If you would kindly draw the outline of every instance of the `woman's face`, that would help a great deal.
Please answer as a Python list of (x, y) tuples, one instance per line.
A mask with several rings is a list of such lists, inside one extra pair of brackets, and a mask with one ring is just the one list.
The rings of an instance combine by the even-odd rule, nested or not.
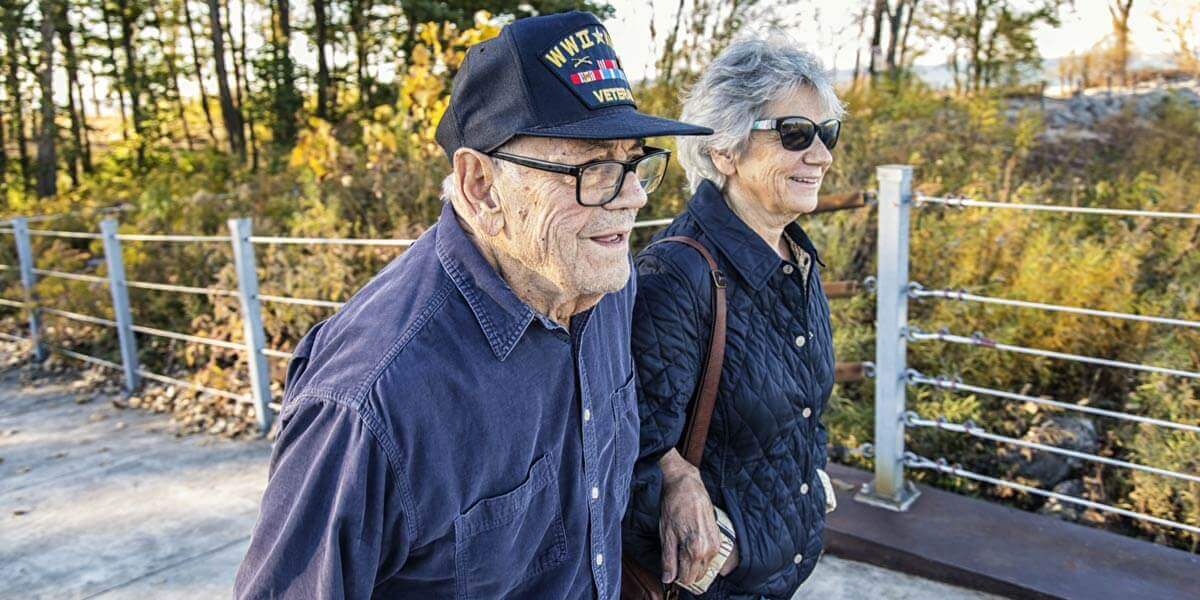
[[(741, 194), (760, 203), (773, 214), (796, 216), (813, 211), (817, 206), (819, 192), (824, 175), (832, 163), (833, 156), (818, 136), (807, 149), (796, 151), (787, 150), (782, 146), (778, 132), (771, 130), (751, 131), (750, 143), (736, 163), (736, 174), (729, 179), (728, 185), (738, 187)], [(799, 85), (787, 94), (768, 104), (760, 119), (775, 119), (793, 116), (805, 116), (818, 124), (835, 117), (823, 107), (815, 90), (809, 85)]]

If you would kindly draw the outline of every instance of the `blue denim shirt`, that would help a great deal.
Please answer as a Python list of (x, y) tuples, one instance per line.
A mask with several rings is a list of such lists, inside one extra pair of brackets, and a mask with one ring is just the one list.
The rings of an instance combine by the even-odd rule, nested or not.
[(573, 318), (568, 331), (535, 312), (515, 295), (469, 240), (448, 204), (436, 225), (360, 290), (337, 314), (312, 329), (299, 344), (289, 368), (280, 425), (258, 523), (234, 587), (237, 598), (501, 598), (618, 598), (620, 577), (621, 517), (626, 507), (630, 474), (638, 449), (635, 387), (630, 350), (630, 326), (635, 284), (605, 296), (594, 308)]

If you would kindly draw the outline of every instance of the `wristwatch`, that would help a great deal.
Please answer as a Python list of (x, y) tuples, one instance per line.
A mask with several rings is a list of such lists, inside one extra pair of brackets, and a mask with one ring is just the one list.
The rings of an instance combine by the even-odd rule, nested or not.
[(825, 512), (827, 514), (833, 511), (837, 508), (837, 501), (835, 491), (828, 475), (823, 469), (817, 469), (817, 474), (822, 484), (825, 495), (826, 503)]
[(709, 564), (702, 578), (693, 584), (676, 583), (682, 588), (694, 594), (699, 595), (705, 593), (721, 570), (732, 553), (735, 546), (736, 535), (731, 521), (724, 511), (714, 506), (720, 541), (718, 551)]

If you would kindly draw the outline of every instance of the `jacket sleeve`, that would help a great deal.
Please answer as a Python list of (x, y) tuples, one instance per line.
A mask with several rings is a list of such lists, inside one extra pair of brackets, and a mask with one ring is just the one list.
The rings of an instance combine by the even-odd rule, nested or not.
[(654, 254), (646, 253), (638, 257), (638, 292), (633, 311), (632, 348), (638, 379), (638, 404), (640, 420), (640, 448), (631, 481), (631, 494), (623, 525), (623, 544), (625, 552), (656, 575), (661, 570), (658, 528), (660, 511), (662, 476), (657, 463), (663, 454), (676, 445), (682, 434), (689, 404), (697, 384), (710, 333), (700, 325), (707, 322), (711, 300), (705, 298), (701, 303), (692, 282), (680, 272), (678, 267)]
[(235, 583), (235, 599), (316, 598), (349, 599), (369, 598), (376, 583), (395, 573), (403, 565), (411, 541), (405, 536), (396, 477), (380, 444), (356, 411), (340, 403), (301, 397), (282, 425), (272, 456), (267, 487), (263, 495), (259, 517), (246, 555), (238, 571)]

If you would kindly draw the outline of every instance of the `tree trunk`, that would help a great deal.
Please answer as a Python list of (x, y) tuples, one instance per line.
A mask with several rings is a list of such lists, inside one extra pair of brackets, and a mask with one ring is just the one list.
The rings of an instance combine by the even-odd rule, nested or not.
[(897, 0), (895, 8), (887, 13), (889, 36), (886, 57), (886, 64), (887, 70), (891, 73), (896, 72), (900, 32), (907, 4), (907, 0)]
[(294, 65), (290, 52), (290, 38), (291, 34), (289, 0), (277, 0), (277, 26), (275, 30), (276, 38), (275, 42), (277, 53), (275, 67), (274, 111), (275, 119), (274, 139), (276, 144), (283, 147), (292, 147), (297, 137), (297, 113), (302, 106), (294, 81)]
[[(250, 65), (247, 58), (246, 17), (246, 0), (240, 0), (239, 4), (240, 10), (240, 27), (241, 31), (239, 51), (242, 66), (240, 75), (242, 90), (242, 94), (239, 98), (239, 106), (244, 110), (243, 97), (249, 102), (250, 96), (249, 80), (250, 74)], [(258, 170), (258, 156), (253, 113), (249, 110), (245, 110), (246, 127), (249, 134), (249, 147), (251, 155), (251, 162), (252, 170)]]
[(868, 64), (868, 73), (873, 80), (877, 72), (878, 66), (878, 62), (882, 57), (882, 52), (881, 45), (882, 35), (883, 17), (886, 10), (886, 0), (876, 0), (873, 12), (873, 31), (871, 45), (871, 52)]
[(23, 185), (27, 189), (32, 189), (33, 177), (28, 150), (28, 141), (25, 130), (25, 120), (20, 78), (20, 59), (23, 54), (24, 49), (20, 42), (18, 28), (23, 16), (24, 6), (5, 2), (5, 6), (8, 17), (5, 21), (5, 33), (8, 62), (7, 84), (13, 125), (14, 139), (17, 145), (18, 157)]
[[(76, 89), (75, 93), (79, 103), (78, 110), (79, 123), (81, 132), (81, 144), (80, 149), (83, 168), (84, 173), (93, 173), (93, 166), (90, 146), (89, 129), (86, 113), (86, 104), (84, 100), (83, 88), (79, 79), (77, 77), (75, 84)], [(89, 71), (89, 78), (94, 81), (94, 75)]]
[[(318, 96), (316, 116), (329, 121), (331, 113), (330, 98), (330, 76), (326, 53), (326, 47), (328, 43), (327, 32), (327, 20), (325, 0), (313, 0), (313, 6), (315, 23), (318, 70), (317, 75)], [(410, 24), (414, 29), (416, 24)]]
[(37, 194), (40, 199), (57, 195), (56, 133), (55, 110), (53, 95), (53, 65), (55, 29), (55, 13), (54, 0), (40, 0), (41, 20), (41, 68), (39, 73), (41, 97), (41, 130), (38, 143), (37, 162)]
[(899, 57), (899, 65), (902, 67), (906, 65), (909, 33), (913, 22), (913, 16), (916, 11), (919, 0), (911, 0), (908, 13), (901, 38)]
[(1108, 5), (1116, 40), (1116, 56), (1118, 71), (1123, 86), (1128, 86), (1129, 37), (1129, 23), (1133, 0), (1113, 0), (1113, 4)]
[(116, 44), (112, 33), (111, 22), (112, 17), (107, 0), (99, 0), (105, 28), (105, 41), (110, 54), (108, 62), (111, 70), (112, 86), (109, 93), (116, 93), (122, 128), (122, 139), (129, 140), (128, 123), (124, 93), (124, 87), (122, 83), (121, 71), (118, 62)]
[(145, 136), (145, 116), (141, 94), (141, 83), (134, 45), (134, 39), (136, 35), (135, 16), (132, 11), (128, 0), (118, 0), (119, 18), (122, 39), (121, 43), (126, 62), (125, 77), (124, 77), (130, 100), (130, 107), (135, 135), (137, 136), (136, 148), (137, 164), (142, 167), (144, 160), (146, 143)]
[[(84, 158), (81, 118), (80, 112), (84, 109), (82, 96), (78, 94), (78, 61), (76, 56), (72, 37), (73, 29), (68, 12), (68, 6), (66, 2), (60, 2), (58, 6), (57, 19), (58, 32), (63, 47), (68, 87), (68, 107), (70, 115), (70, 124), (73, 143), (69, 162), (71, 179), (74, 187), (79, 185), (79, 170)], [(85, 165), (86, 169), (90, 171), (90, 167)]]
[(229, 86), (225, 62), (225, 54), (220, 12), (219, 0), (207, 0), (209, 10), (214, 59), (222, 115), (231, 150), (236, 155), (244, 162), (246, 155), (245, 143), (242, 132), (242, 118), (238, 109), (234, 104)]
[(176, 25), (174, 21), (168, 24), (160, 3), (150, 3), (154, 13), (159, 32), (155, 37), (167, 69), (169, 92), (173, 94), (186, 145), (189, 150), (194, 150), (193, 142), (186, 116), (186, 112), (179, 82), (178, 73), (176, 69)]
[(356, 80), (359, 96), (358, 103), (360, 107), (366, 107), (368, 103), (368, 93), (366, 77), (367, 49), (365, 14), (365, 0), (350, 0), (350, 21), (351, 31), (355, 41), (355, 58)]
[(180, 0), (182, 7), (192, 52), (193, 66), (198, 86), (200, 103), (207, 122), (210, 138), (216, 144), (216, 128), (213, 120), (204, 85), (204, 81), (200, 58), (196, 41), (196, 36), (188, 0)]

